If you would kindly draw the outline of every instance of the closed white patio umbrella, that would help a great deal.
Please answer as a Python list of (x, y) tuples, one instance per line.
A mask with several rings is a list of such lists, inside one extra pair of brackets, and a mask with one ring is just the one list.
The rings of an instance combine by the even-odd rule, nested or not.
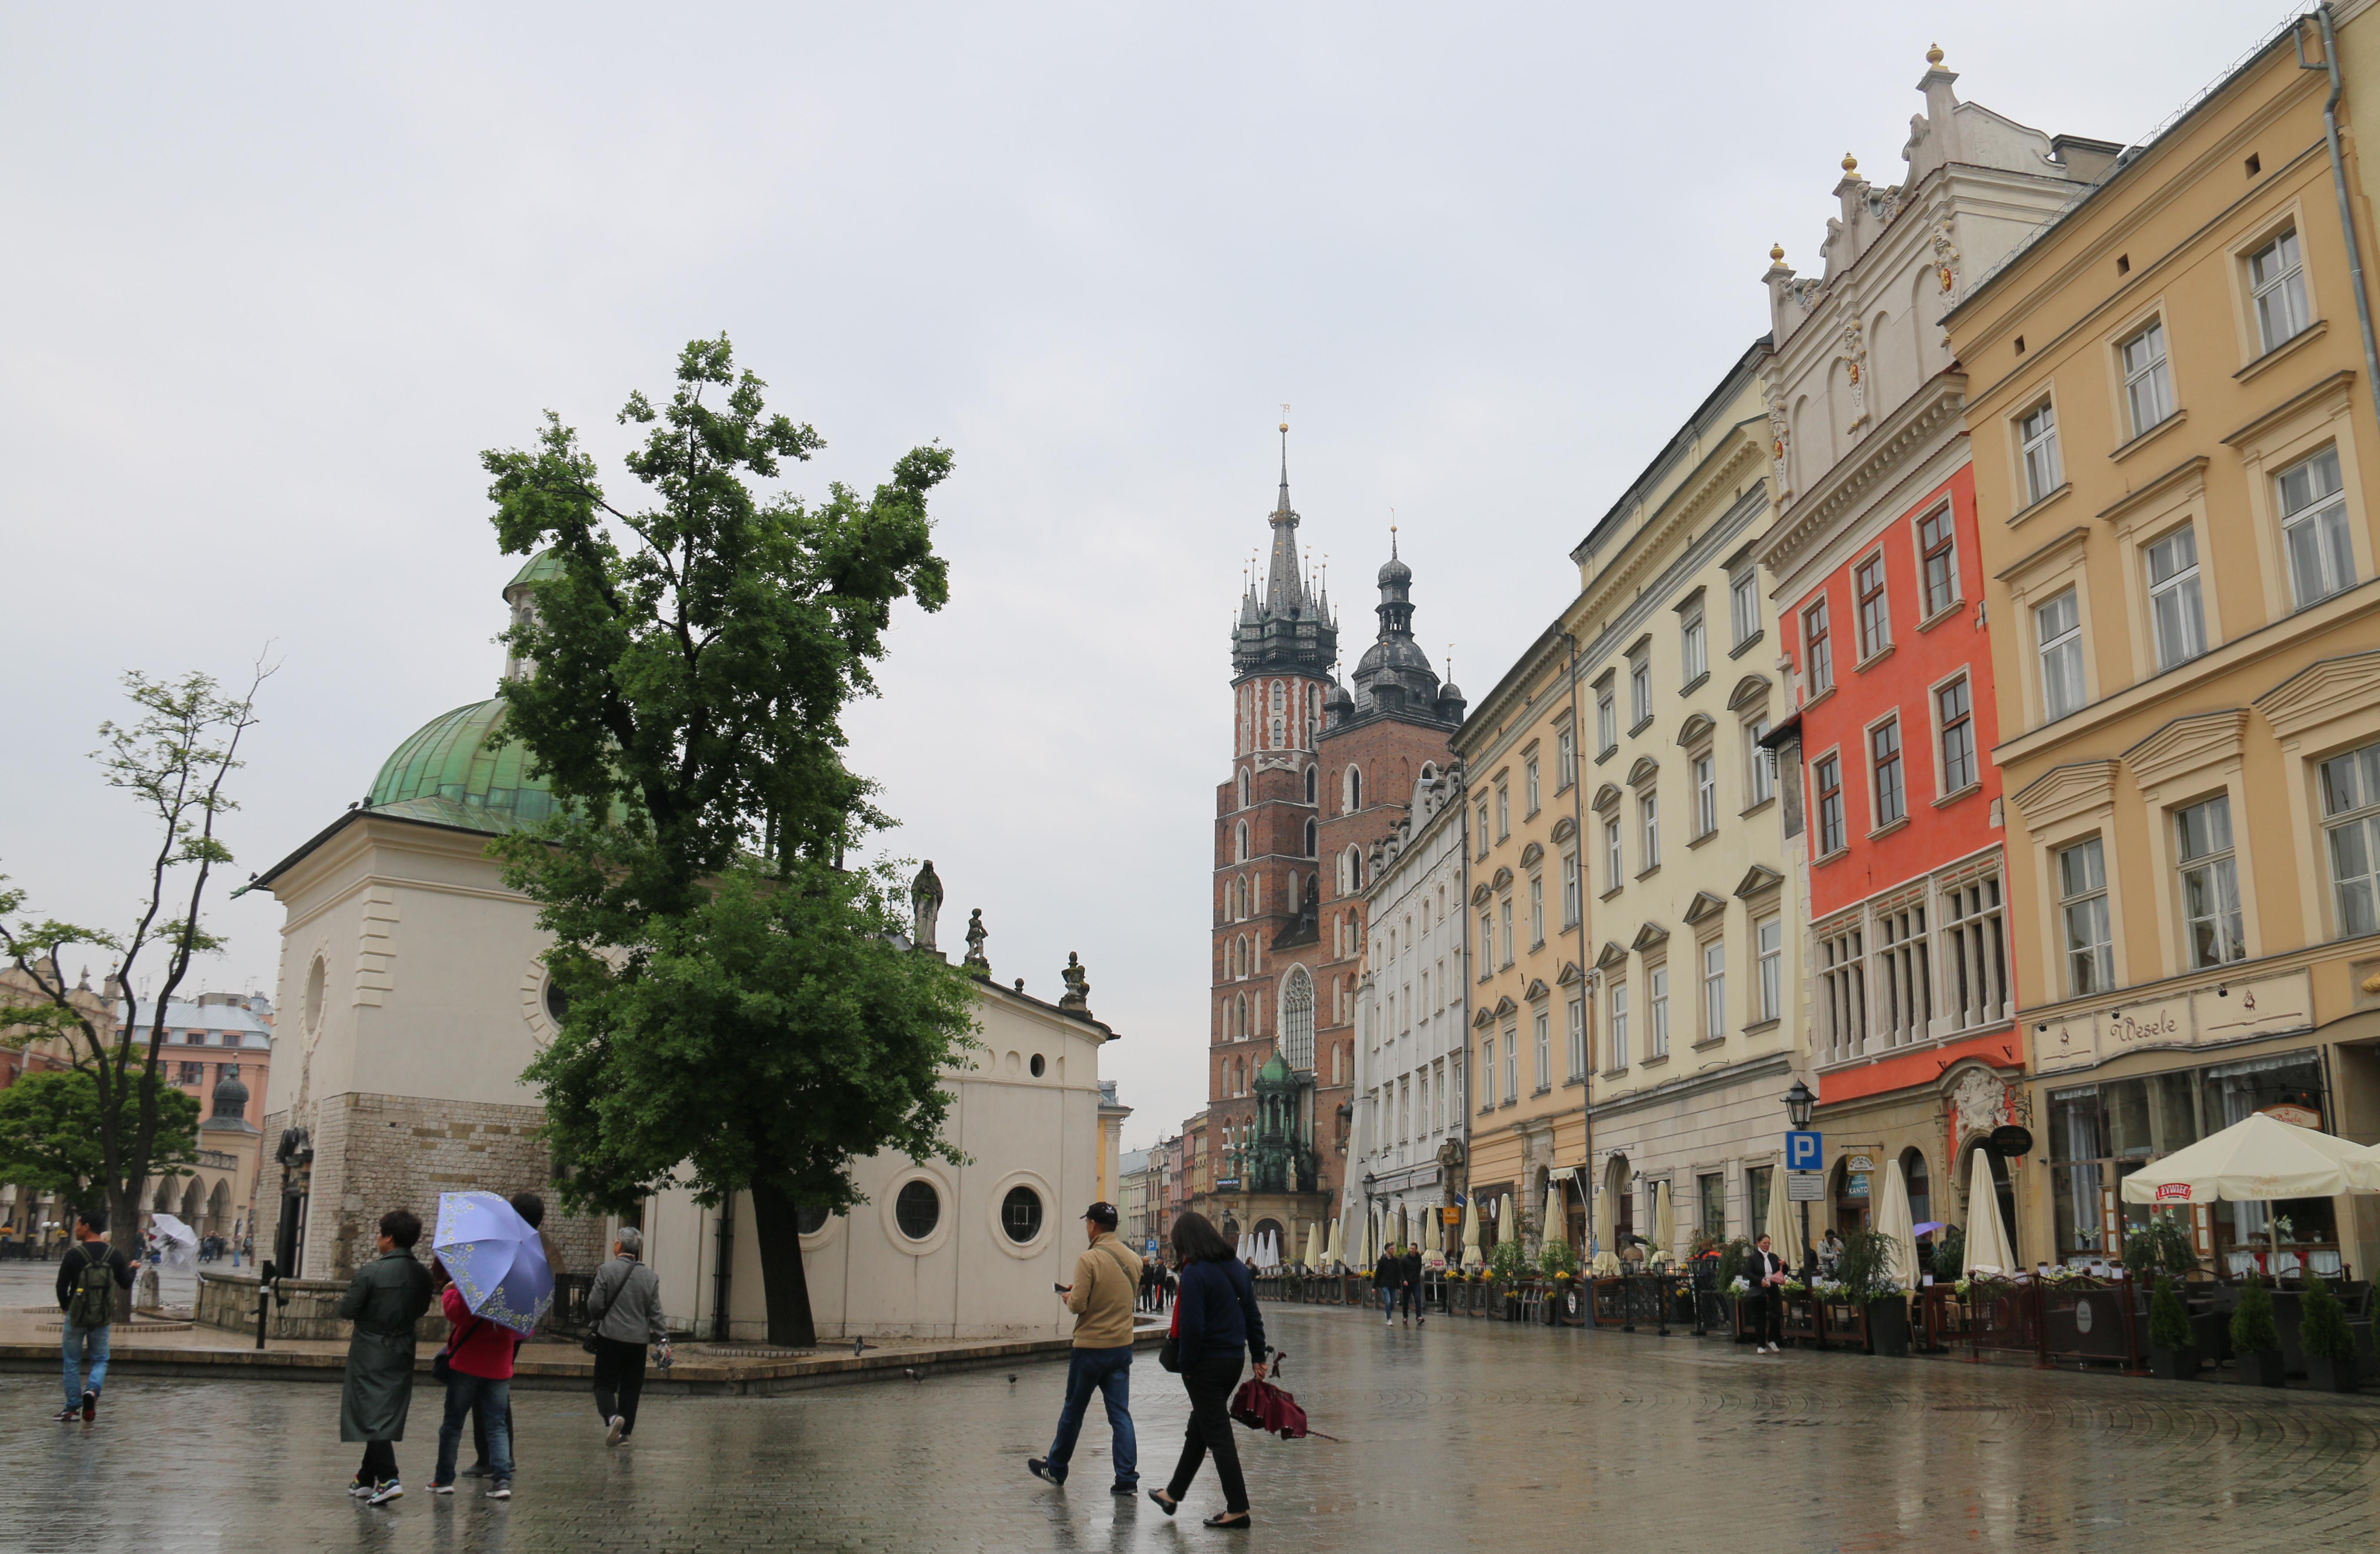
[(1919, 1281), (1919, 1264), (1913, 1227), (1913, 1215), (1900, 1160), (1887, 1160), (1883, 1196), (1877, 1212), (1875, 1229), (1888, 1239), (1892, 1247), (1893, 1266), (1890, 1272), (1906, 1288), (1913, 1289)]
[(1478, 1209), (1475, 1197), (1467, 1197), (1463, 1219), (1462, 1261), (1463, 1268), (1467, 1270), (1476, 1270), (1484, 1266)]
[(1805, 1250), (1799, 1234), (1800, 1214), (1783, 1189), (1785, 1181), (1783, 1172), (1773, 1172), (1765, 1230), (1771, 1239), (1771, 1251), (1782, 1260), (1787, 1270), (1798, 1276), (1803, 1262)]
[(1964, 1240), (1961, 1273), (2011, 1273), (2018, 1268), (2000, 1213), (1996, 1185), (1985, 1147), (1973, 1150), (1969, 1199), (1969, 1220)]
[(1590, 1265), (1590, 1271), (1599, 1276), (1616, 1276), (1622, 1270), (1613, 1244), (1614, 1229), (1610, 1189), (1607, 1189), (1595, 1199), (1593, 1215), (1594, 1237), (1597, 1250)]
[(1330, 1227), (1328, 1242), (1324, 1253), (1325, 1266), (1335, 1267), (1342, 1265), (1344, 1260), (1344, 1254), (1342, 1221), (1334, 1220)]
[(1541, 1239), (1545, 1244), (1566, 1244), (1562, 1189), (1558, 1180), (1548, 1184), (1543, 1212), (1543, 1234)]
[(1653, 1184), (1656, 1196), (1654, 1246), (1653, 1257), (1655, 1260), (1668, 1260), (1675, 1257), (1675, 1233), (1674, 1214), (1671, 1199), (1671, 1184), (1665, 1180)]

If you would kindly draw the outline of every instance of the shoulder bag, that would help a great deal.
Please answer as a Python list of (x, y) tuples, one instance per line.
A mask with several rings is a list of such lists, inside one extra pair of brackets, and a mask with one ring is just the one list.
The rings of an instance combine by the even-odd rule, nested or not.
[(433, 1378), (443, 1384), (449, 1380), (453, 1373), (451, 1359), (456, 1345), (481, 1323), (481, 1319), (474, 1316), (469, 1325), (452, 1333), (448, 1342), (433, 1357), (432, 1368)]

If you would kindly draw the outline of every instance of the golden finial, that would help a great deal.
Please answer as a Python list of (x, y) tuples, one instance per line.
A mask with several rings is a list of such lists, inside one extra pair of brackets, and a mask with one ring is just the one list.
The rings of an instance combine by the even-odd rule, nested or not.
[(1857, 169), (1857, 162), (1855, 156), (1847, 152), (1843, 157), (1840, 165), (1844, 173), (1848, 176), (1855, 174)]
[(1773, 244), (1769, 253), (1772, 263), (1782, 263), (1786, 253), (1780, 244)]
[(1930, 67), (1939, 67), (1945, 57), (1944, 52), (1937, 42), (1930, 46), (1925, 56)]
[(1282, 419), (1279, 429), (1284, 435), (1289, 429), (1288, 424), (1288, 419), (1291, 409), (1291, 405), (1283, 402), (1281, 407)]

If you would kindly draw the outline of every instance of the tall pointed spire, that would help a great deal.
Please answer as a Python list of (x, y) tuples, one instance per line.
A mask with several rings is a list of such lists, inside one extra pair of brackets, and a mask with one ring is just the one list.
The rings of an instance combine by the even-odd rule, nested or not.
[[(1233, 666), (1240, 674), (1287, 670), (1308, 674), (1327, 671), (1336, 658), (1336, 630), (1328, 617), (1321, 577), (1314, 568), (1311, 553), (1301, 550), (1297, 532), (1301, 520), (1291, 501), (1287, 473), (1288, 405), (1281, 406), (1280, 473), (1276, 504), (1268, 520), (1271, 532), (1269, 552), (1252, 568), (1233, 640)], [(1262, 570), (1261, 594), (1254, 572)]]
[(1311, 613), (1299, 572), (1296, 531), (1300, 519), (1291, 504), (1286, 469), (1286, 438), (1289, 427), (1285, 419), (1281, 424), (1281, 480), (1277, 505), (1269, 520), (1273, 531), (1264, 602), (1266, 613), (1297, 619)]

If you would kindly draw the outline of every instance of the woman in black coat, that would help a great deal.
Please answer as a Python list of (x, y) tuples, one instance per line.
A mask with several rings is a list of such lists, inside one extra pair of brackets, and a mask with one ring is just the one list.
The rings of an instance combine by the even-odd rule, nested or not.
[(1243, 1348), (1253, 1361), (1253, 1375), (1260, 1380), (1267, 1375), (1265, 1333), (1249, 1272), (1210, 1222), (1196, 1212), (1184, 1212), (1176, 1221), (1170, 1235), (1180, 1283), (1174, 1308), (1181, 1372), (1191, 1406), (1184, 1450), (1166, 1488), (1150, 1491), (1150, 1499), (1169, 1516), (1174, 1514), (1204, 1459), (1211, 1451), (1226, 1500), (1225, 1512), (1205, 1519), (1205, 1526), (1242, 1529), (1253, 1521), (1227, 1406), (1240, 1378)]

